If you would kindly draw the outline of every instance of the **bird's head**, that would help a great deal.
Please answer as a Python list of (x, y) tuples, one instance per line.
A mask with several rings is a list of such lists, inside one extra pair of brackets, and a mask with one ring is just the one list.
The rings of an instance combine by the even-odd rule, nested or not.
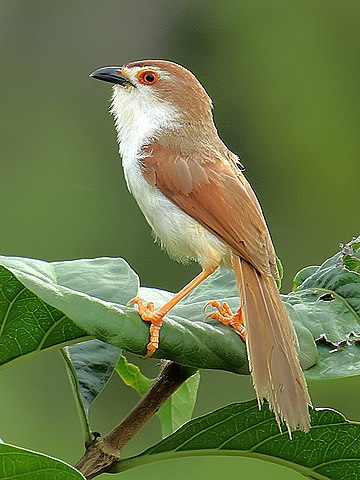
[(152, 123), (155, 131), (157, 126), (162, 127), (186, 124), (212, 124), (211, 101), (204, 88), (192, 73), (183, 67), (170, 61), (160, 60), (147, 60), (133, 62), (120, 66), (103, 67), (93, 72), (90, 76), (113, 84), (113, 91), (112, 112), (116, 118), (118, 130), (126, 127), (135, 128), (140, 128), (144, 123), (148, 124)]

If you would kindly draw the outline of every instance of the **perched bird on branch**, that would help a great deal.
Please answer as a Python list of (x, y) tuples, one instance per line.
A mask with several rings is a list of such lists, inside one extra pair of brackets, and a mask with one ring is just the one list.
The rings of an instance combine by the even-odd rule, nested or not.
[(295, 347), (297, 343), (295, 331), (278, 291), (275, 280), (279, 277), (274, 249), (259, 202), (239, 166), (239, 158), (227, 148), (219, 137), (213, 120), (211, 99), (194, 75), (182, 66), (164, 60), (148, 60), (129, 63), (121, 67), (104, 67), (93, 72), (90, 76), (114, 84), (111, 110), (114, 117), (127, 185), (157, 237), (170, 256), (180, 261), (194, 260), (201, 265), (203, 271), (160, 309), (155, 310), (152, 303), (144, 304), (140, 298), (132, 299), (138, 305), (140, 317), (150, 324), (150, 337), (146, 357), (150, 357), (159, 345), (159, 334), (163, 318), (175, 305), (221, 265), (234, 270), (241, 304), (234, 314), (227, 304), (221, 304), (215, 300), (208, 302), (217, 309), (209, 316), (236, 329), (246, 343), (250, 367), (259, 404), (266, 398), (279, 424), (284, 419), (289, 431), (297, 429), (308, 431), (310, 427), (309, 406), (310, 401), (304, 376), (300, 367)]

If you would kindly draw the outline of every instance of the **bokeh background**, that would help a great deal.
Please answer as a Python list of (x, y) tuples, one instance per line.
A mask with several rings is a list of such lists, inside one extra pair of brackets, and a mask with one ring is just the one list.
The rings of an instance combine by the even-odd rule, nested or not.
[[(43, 0), (0, 0), (0, 154), (1, 254), (56, 260), (101, 256), (123, 256), (139, 274), (143, 284), (176, 291), (198, 271), (198, 267), (175, 265), (152, 241), (149, 228), (125, 187), (112, 121), (108, 113), (111, 86), (89, 79), (88, 74), (98, 67), (149, 58), (171, 59), (188, 67), (199, 77), (214, 101), (216, 122), (224, 142), (241, 157), (246, 173), (260, 199), (285, 270), (284, 292), (290, 288), (293, 275), (305, 265), (318, 264), (336, 251), (340, 242), (346, 242), (359, 232), (359, 207), (360, 100), (359, 87), (360, 3), (356, 0), (344, 2), (329, 0), (223, 0), (170, 1), (166, 0), (65, 0), (54, 2)], [(40, 355), (0, 372), (0, 436), (7, 442), (51, 454), (73, 464), (82, 454), (80, 427), (60, 357), (54, 352)], [(238, 458), (196, 458), (153, 464), (113, 476), (127, 480), (146, 478), (169, 479), (215, 479), (220, 475), (259, 478), (295, 479), (301, 476), (279, 466)], [(201, 414), (228, 403), (255, 397), (248, 378), (217, 372), (204, 372), (195, 414)], [(360, 420), (359, 379), (309, 384), (314, 405), (336, 407), (350, 418)], [(105, 393), (95, 402), (92, 412), (93, 429), (105, 433), (123, 417), (137, 398), (115, 378)], [(136, 454), (159, 439), (159, 427), (154, 420), (128, 446), (125, 453)], [(143, 367), (151, 373), (155, 369), (151, 360)]]

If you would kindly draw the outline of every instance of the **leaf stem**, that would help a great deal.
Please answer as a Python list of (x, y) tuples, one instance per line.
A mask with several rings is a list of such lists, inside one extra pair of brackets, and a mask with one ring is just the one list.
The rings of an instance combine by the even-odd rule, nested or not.
[(119, 460), (121, 450), (152, 417), (160, 407), (177, 389), (177, 388), (197, 371), (195, 369), (186, 367), (179, 365), (174, 362), (168, 362), (153, 385), (148, 392), (135, 406), (123, 421), (119, 424), (107, 435), (92, 443), (87, 449), (84, 455), (75, 466), (87, 479), (91, 479), (104, 472), (109, 472), (116, 464)]
[(77, 375), (73, 365), (67, 353), (65, 348), (61, 348), (60, 352), (65, 362), (66, 368), (78, 410), (82, 429), (83, 430), (84, 440), (85, 446), (90, 446), (93, 441), (93, 436), (90, 427), (87, 413), (82, 399)]

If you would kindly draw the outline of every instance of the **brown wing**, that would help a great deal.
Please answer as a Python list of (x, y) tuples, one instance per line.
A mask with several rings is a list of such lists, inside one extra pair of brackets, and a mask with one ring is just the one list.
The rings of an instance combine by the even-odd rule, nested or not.
[(213, 151), (209, 157), (196, 158), (195, 154), (188, 156), (179, 154), (173, 149), (158, 143), (154, 143), (145, 147), (142, 162), (143, 175), (149, 183), (155, 186), (183, 210), (230, 246), (235, 253), (249, 262), (260, 272), (269, 275), (278, 276), (274, 251), (268, 230), (258, 201), (248, 182), (236, 165), (236, 157), (229, 150), (222, 155)]

